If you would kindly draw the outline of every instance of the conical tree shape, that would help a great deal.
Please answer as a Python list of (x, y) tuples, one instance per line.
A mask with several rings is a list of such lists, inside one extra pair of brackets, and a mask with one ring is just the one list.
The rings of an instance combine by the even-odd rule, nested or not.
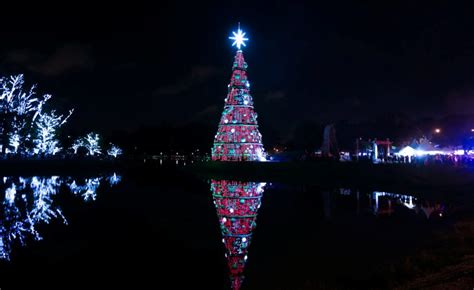
[(265, 154), (262, 142), (262, 136), (258, 129), (257, 114), (254, 110), (252, 97), (250, 94), (249, 84), (246, 73), (247, 67), (242, 50), (238, 50), (235, 56), (231, 80), (228, 86), (228, 93), (225, 101), (225, 105), (215, 138), (212, 150), (212, 160), (227, 161), (261, 161), (265, 160)]
[(261, 199), (263, 192), (264, 183), (231, 181), (223, 180), (211, 180), (211, 190), (213, 194), (214, 205), (215, 204), (223, 238), (223, 242), (226, 250), (226, 256), (230, 274), (231, 289), (236, 290), (240, 289), (244, 278), (243, 273), (252, 236), (252, 232), (256, 225), (257, 212), (261, 204)]

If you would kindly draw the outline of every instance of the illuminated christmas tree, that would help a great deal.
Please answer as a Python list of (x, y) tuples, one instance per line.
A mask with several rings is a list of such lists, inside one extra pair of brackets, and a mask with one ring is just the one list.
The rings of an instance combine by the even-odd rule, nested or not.
[(235, 56), (232, 71), (232, 75), (230, 83), (228, 86), (228, 93), (225, 99), (225, 104), (212, 150), (212, 160), (227, 161), (265, 161), (265, 154), (262, 142), (262, 136), (258, 129), (257, 114), (254, 110), (253, 102), (249, 87), (251, 87), (247, 78), (247, 63), (245, 62), (241, 46), (246, 46), (245, 43), (248, 39), (242, 31), (239, 26), (237, 33), (233, 32), (234, 36), (229, 38), (234, 40), (233, 46), (235, 45), (238, 49)]
[(211, 189), (218, 216), (226, 252), (227, 261), (230, 273), (231, 287), (234, 290), (239, 290), (244, 278), (243, 273), (246, 262), (248, 258), (248, 250), (252, 236), (252, 232), (256, 225), (257, 212), (261, 204), (261, 199), (264, 189), (265, 183), (231, 181), (223, 180), (211, 180)]

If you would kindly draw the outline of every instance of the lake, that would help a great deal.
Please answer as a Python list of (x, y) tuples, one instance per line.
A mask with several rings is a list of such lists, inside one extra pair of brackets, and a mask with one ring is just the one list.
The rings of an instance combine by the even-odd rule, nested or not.
[(274, 183), (270, 181), (246, 182), (231, 180), (204, 180), (171, 168), (74, 176), (6, 176), (1, 179), (2, 207), (0, 218), (0, 289), (19, 289), (31, 284), (61, 289), (81, 285), (87, 289), (99, 287), (143, 289), (268, 289), (387, 288), (411, 277), (406, 272), (412, 268), (429, 267), (417, 264), (407, 258), (441, 249), (439, 239), (451, 233), (456, 224), (472, 217), (473, 202), (469, 193), (452, 195), (448, 192), (387, 192), (356, 188), (324, 188), (312, 185)]

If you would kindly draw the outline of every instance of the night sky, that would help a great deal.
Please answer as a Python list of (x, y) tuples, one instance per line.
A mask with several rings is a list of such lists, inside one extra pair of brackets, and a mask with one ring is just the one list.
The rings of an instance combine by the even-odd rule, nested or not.
[(142, 126), (152, 126), (165, 122), (176, 125), (199, 121), (216, 127), (223, 106), (235, 51), (228, 37), (239, 21), (250, 39), (244, 53), (249, 66), (249, 79), (264, 138), (265, 128), (289, 133), (297, 122), (308, 120), (324, 123), (345, 120), (353, 122), (375, 119), (380, 116), (393, 114), (412, 119), (460, 114), (474, 114), (474, 5), (455, 1), (446, 1), (442, 4), (411, 1), (377, 1), (372, 4), (329, 1), (331, 5), (299, 3), (295, 1), (274, 1), (270, 4), (238, 1), (218, 1), (211, 3), (200, 1), (147, 5), (135, 0), (127, 4), (94, 5), (79, 1), (33, 7), (3, 7), (1, 17), (0, 74), (25, 73), (28, 83), (39, 83), (39, 92), (53, 94), (55, 107), (59, 110), (76, 109), (70, 125), (76, 129), (90, 128), (103, 131), (120, 129), (133, 130)]

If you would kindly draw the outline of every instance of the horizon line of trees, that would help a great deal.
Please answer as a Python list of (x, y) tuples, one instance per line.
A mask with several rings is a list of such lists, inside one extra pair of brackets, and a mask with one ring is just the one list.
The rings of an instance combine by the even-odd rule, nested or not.
[(107, 155), (115, 158), (123, 153), (121, 148), (111, 143), (106, 146), (101, 146), (101, 138), (99, 134), (91, 132), (86, 135), (74, 139), (71, 145), (65, 149), (61, 145), (59, 139), (60, 129), (64, 125), (74, 112), (74, 109), (70, 109), (67, 114), (59, 114), (53, 109), (48, 108), (48, 101), (53, 97), (50, 94), (38, 95), (36, 91), (36, 85), (26, 88), (23, 74), (19, 74), (0, 78), (0, 154), (4, 156), (9, 155), (31, 157), (49, 157), (60, 153), (77, 155), (82, 147), (86, 150), (85, 154), (89, 156), (94, 156)]
[[(456, 145), (461, 145), (474, 148), (474, 132), (469, 125), (474, 124), (474, 116), (451, 116), (440, 118), (423, 118), (416, 120), (400, 118), (396, 115), (389, 115), (365, 121), (351, 122), (346, 120), (338, 121), (333, 123), (336, 130), (336, 140), (341, 151), (356, 150), (356, 140), (372, 140), (376, 138), (380, 140), (390, 139), (397, 147), (411, 143), (415, 139), (426, 138), (441, 146)], [(118, 131), (109, 136), (120, 141), (130, 154), (136, 155), (145, 154), (158, 154), (162, 152), (192, 152), (199, 148), (202, 153), (210, 153), (212, 145), (213, 137), (218, 127), (217, 122), (212, 121), (183, 123), (175, 124), (167, 122), (151, 125), (146, 125), (127, 131)], [(289, 128), (278, 130), (270, 126), (260, 126), (264, 147), (268, 151), (274, 148), (285, 148), (285, 151), (305, 151), (312, 152), (320, 149), (323, 142), (324, 127), (328, 124), (319, 121), (303, 119), (295, 121)], [(434, 129), (439, 127), (443, 131), (439, 134), (434, 133)]]

